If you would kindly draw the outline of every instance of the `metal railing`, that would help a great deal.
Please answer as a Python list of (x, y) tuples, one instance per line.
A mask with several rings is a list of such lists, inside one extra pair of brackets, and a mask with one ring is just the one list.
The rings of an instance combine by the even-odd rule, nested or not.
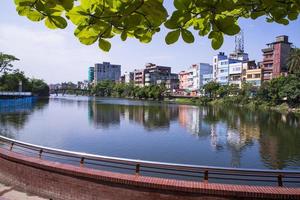
[(0, 96), (32, 96), (32, 93), (30, 92), (0, 92)]
[(35, 145), (15, 140), (0, 136), (0, 148), (15, 152), (37, 157), (41, 159), (52, 160), (70, 163), (84, 167), (92, 168), (103, 167), (110, 170), (117, 169), (127, 173), (132, 173), (138, 176), (139, 175), (166, 177), (171, 178), (188, 180), (208, 182), (212, 182), (236, 184), (259, 185), (285, 186), (300, 187), (300, 171), (282, 170), (241, 169), (239, 168), (217, 167), (194, 165), (180, 164), (139, 160), (105, 156), (69, 151)]

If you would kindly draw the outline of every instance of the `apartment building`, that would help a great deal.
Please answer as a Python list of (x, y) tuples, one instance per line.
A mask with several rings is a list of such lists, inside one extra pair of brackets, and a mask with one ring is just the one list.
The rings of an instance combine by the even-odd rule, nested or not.
[(133, 83), (134, 79), (134, 73), (132, 72), (125, 72), (124, 75), (124, 83)]
[(261, 86), (262, 80), (262, 70), (259, 65), (256, 64), (255, 61), (248, 61), (243, 63), (242, 76), (242, 81), (245, 81), (252, 84), (252, 85), (257, 87)]
[(97, 82), (107, 80), (111, 81), (115, 81), (115, 82), (120, 80), (121, 72), (121, 65), (110, 64), (109, 62), (104, 62), (101, 64), (95, 64), (94, 73), (94, 80), (97, 85)]
[(144, 73), (145, 75), (145, 69), (135, 69), (133, 73), (134, 73), (134, 83), (136, 86), (140, 86), (140, 87), (144, 86), (145, 80)]
[(241, 87), (242, 79), (241, 75), (243, 66), (243, 62), (239, 61), (241, 62), (238, 62), (229, 64), (229, 78), (228, 83), (230, 84), (239, 85), (237, 86)]
[(213, 57), (213, 80), (215, 81), (217, 80), (218, 72), (218, 67), (219, 61), (228, 59), (228, 55), (227, 57), (224, 52), (219, 52), (219, 54)]
[(178, 74), (179, 78), (179, 89), (184, 90), (188, 89), (189, 87), (189, 83), (188, 79), (189, 75), (189, 72), (185, 71), (182, 71)]
[(216, 82), (220, 83), (222, 85), (228, 85), (229, 83), (229, 66), (236, 66), (231, 64), (239, 63), (241, 62), (240, 60), (236, 60), (232, 59), (229, 58), (229, 59), (220, 60), (218, 63), (217, 67), (217, 71)]
[(163, 66), (159, 66), (155, 64), (151, 63), (147, 63), (144, 69), (135, 70), (133, 73), (133, 81), (135, 85), (140, 86), (160, 85), (161, 84), (165, 85), (167, 89), (171, 91), (175, 89), (178, 89), (179, 85), (179, 83), (178, 74), (171, 73), (171, 67)]
[(190, 91), (192, 94), (197, 95), (200, 93), (200, 89), (203, 87), (207, 80), (206, 81), (204, 77), (205, 77), (208, 75), (212, 76), (213, 70), (213, 69), (212, 65), (205, 63), (198, 63), (200, 64), (195, 64), (193, 65), (185, 71), (180, 72), (179, 75), (179, 80), (180, 84), (179, 88), (185, 90)]
[(286, 75), (288, 71), (286, 63), (287, 59), (292, 47), (292, 43), (289, 42), (289, 40), (288, 36), (283, 35), (281, 36), (276, 37), (276, 41), (268, 44), (266, 48), (262, 49), (263, 55), (263, 61), (261, 62), (262, 74), (262, 79), (265, 81), (273, 79), (271, 78), (276, 78), (282, 75)]
[(152, 63), (147, 63), (144, 75), (145, 77), (145, 86), (148, 86), (158, 84), (165, 84), (168, 79), (169, 81), (171, 74), (171, 67), (162, 66), (158, 66)]

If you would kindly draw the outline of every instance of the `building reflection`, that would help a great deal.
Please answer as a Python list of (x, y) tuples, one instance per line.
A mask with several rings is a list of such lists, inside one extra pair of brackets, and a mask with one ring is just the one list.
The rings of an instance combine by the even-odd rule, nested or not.
[(232, 112), (227, 110), (210, 107), (200, 107), (180, 105), (179, 108), (179, 123), (189, 131), (192, 134), (200, 138), (205, 137), (209, 137), (211, 146), (212, 149), (216, 151), (226, 151), (230, 153), (231, 157), (231, 167), (240, 167), (241, 163), (242, 152), (249, 146), (252, 146), (255, 140), (258, 140), (260, 135), (260, 130), (258, 126), (254, 124), (247, 124), (247, 120), (245, 121), (243, 117), (238, 114), (240, 113)]
[(300, 150), (299, 146), (300, 142), (300, 123), (299, 118), (291, 114), (284, 115), (274, 112), (268, 112), (252, 111), (234, 107), (230, 108), (214, 106), (215, 107), (202, 107), (183, 105), (116, 105), (100, 104), (96, 102), (89, 102), (90, 114), (90, 118), (94, 125), (99, 128), (107, 128), (113, 126), (119, 126), (122, 121), (136, 123), (142, 126), (148, 131), (154, 132), (163, 129), (169, 130), (172, 122), (178, 120), (178, 123), (189, 133), (199, 139), (209, 140), (211, 149), (217, 153), (226, 152), (230, 158), (230, 165), (233, 167), (241, 167), (241, 160), (243, 153), (249, 150), (258, 149), (262, 163), (267, 168), (278, 169), (282, 169), (288, 166), (291, 168), (300, 166)]
[(94, 102), (89, 102), (89, 117), (91, 121), (92, 121), (96, 128), (108, 128), (112, 126), (120, 125), (122, 119), (140, 124), (148, 131), (152, 131), (160, 129), (169, 129), (170, 125), (170, 122), (176, 120), (178, 116), (178, 106), (159, 105), (161, 106), (129, 105), (104, 104), (93, 101)]

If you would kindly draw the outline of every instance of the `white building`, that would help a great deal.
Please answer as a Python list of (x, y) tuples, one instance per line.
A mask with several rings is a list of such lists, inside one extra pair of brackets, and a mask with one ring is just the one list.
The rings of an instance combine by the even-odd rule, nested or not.
[(243, 62), (236, 62), (238, 63), (233, 63), (229, 64), (229, 84), (234, 84), (239, 86), (240, 87), (241, 87), (242, 77)]
[(101, 64), (95, 64), (94, 76), (94, 80), (97, 85), (97, 82), (106, 80), (113, 81), (119, 81), (121, 74), (121, 65), (110, 64), (109, 62), (104, 62)]
[(124, 75), (124, 80), (125, 78), (124, 82), (127, 83), (133, 83), (134, 79), (134, 73), (132, 72), (125, 72)]
[(208, 74), (212, 74), (212, 70), (213, 70), (211, 65), (206, 63), (198, 63), (200, 64), (195, 64), (191, 66), (188, 70), (189, 76), (188, 74), (189, 89), (192, 91), (196, 91), (200, 90), (203, 86), (205, 81), (203, 76)]
[(218, 72), (219, 61), (224, 60), (226, 60), (228, 58), (225, 54), (224, 52), (219, 52), (219, 54), (213, 57), (213, 80), (215, 81), (217, 80)]

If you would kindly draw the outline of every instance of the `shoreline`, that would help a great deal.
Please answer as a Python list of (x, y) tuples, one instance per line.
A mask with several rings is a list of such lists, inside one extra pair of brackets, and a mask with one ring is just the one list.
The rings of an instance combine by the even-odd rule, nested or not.
[[(120, 97), (112, 96), (106, 97), (96, 96), (80, 95), (76, 95), (79, 96), (90, 97), (103, 98), (124, 99), (130, 100), (141, 101), (147, 101), (161, 103), (165, 103), (183, 105), (204, 106), (233, 106), (240, 107), (252, 110), (269, 111), (274, 111), (278, 112), (282, 114), (292, 113), (298, 115), (300, 115), (300, 107), (292, 108), (290, 107), (285, 103), (279, 105), (273, 106), (267, 104), (269, 103), (265, 102), (259, 102), (251, 100), (250, 101), (250, 102), (245, 104), (232, 102), (226, 102), (224, 98), (217, 99), (209, 101), (206, 98), (202, 100), (201, 97), (187, 98), (172, 98), (174, 99), (165, 98), (160, 100), (152, 99), (142, 99), (130, 97)], [(69, 95), (73, 97), (73, 94)]]

